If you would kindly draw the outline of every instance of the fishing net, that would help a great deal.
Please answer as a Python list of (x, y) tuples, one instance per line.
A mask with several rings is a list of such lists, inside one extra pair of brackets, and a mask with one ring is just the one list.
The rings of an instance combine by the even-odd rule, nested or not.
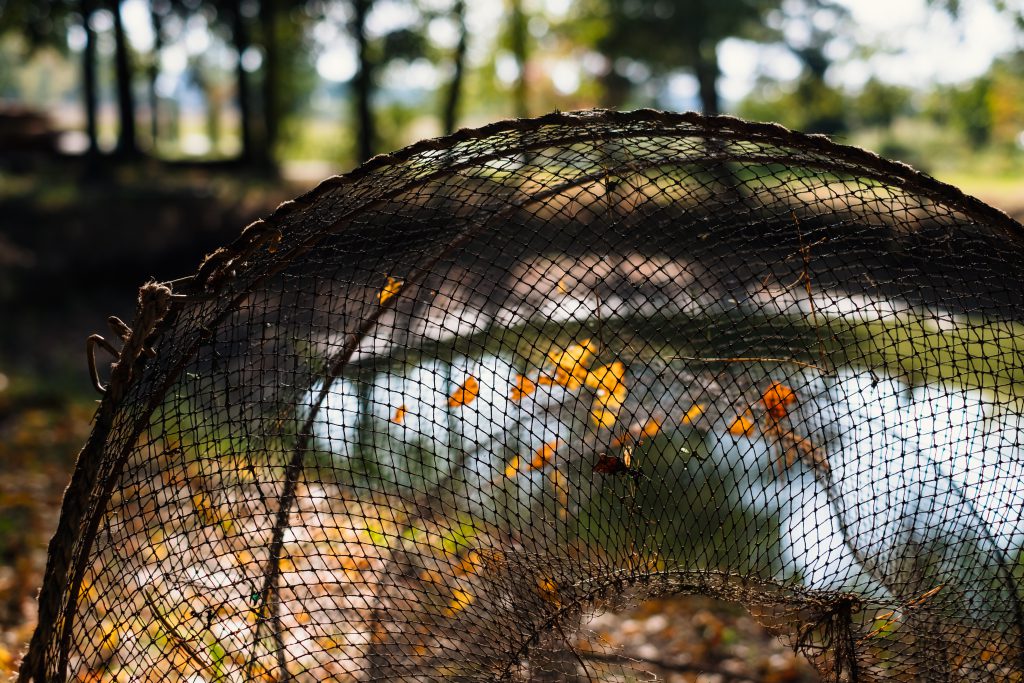
[(21, 671), (21, 680), (456, 680), (686, 680), (587, 634), (593, 616), (664, 596), (697, 594), (738, 604), (813, 663), (824, 680), (1020, 681), (1024, 670), (1024, 613), (1021, 602), (1024, 409), (1024, 233), (1017, 222), (948, 186), (868, 153), (773, 126), (692, 115), (591, 112), (509, 122), (424, 142), (330, 180), (246, 229), (235, 243), (210, 255), (190, 279), (143, 286), (132, 325), (111, 324), (124, 343), (104, 379), (105, 396), (67, 492), (40, 599), (40, 623)]

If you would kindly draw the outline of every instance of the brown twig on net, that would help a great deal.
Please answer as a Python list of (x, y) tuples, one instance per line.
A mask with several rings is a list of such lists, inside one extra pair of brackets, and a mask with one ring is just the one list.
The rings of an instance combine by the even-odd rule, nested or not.
[(143, 600), (153, 616), (158, 622), (168, 638), (178, 647), (185, 651), (192, 659), (195, 662), (205, 670), (209, 671), (213, 669), (213, 664), (209, 663), (205, 659), (188, 641), (181, 637), (159, 609), (154, 603), (148, 593), (143, 590)]
[[(814, 302), (812, 285), (810, 275), (811, 245), (806, 244), (800, 222), (794, 210), (791, 213), (796, 229), (800, 245), (800, 252), (802, 260), (802, 269), (801, 273), (804, 284), (809, 307), (811, 324), (815, 332), (821, 364), (824, 367), (828, 365), (824, 341), (821, 336), (818, 321), (817, 311)], [(835, 375), (835, 370), (824, 374)]]
[(812, 369), (827, 374), (827, 371), (821, 366), (815, 364), (788, 358), (766, 357), (703, 357), (675, 355), (665, 360), (680, 360), (709, 363), (772, 363), (789, 364), (808, 369)]
[(729, 671), (716, 667), (703, 665), (630, 655), (605, 653), (584, 651), (580, 653), (581, 657), (596, 662), (607, 664), (643, 665), (652, 667), (668, 673), (692, 673), (714, 675), (720, 676), (725, 681), (750, 682), (757, 682), (758, 678)]

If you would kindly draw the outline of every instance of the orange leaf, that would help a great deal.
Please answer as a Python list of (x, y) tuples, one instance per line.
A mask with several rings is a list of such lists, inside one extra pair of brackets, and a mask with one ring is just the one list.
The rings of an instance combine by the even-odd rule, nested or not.
[(378, 295), (379, 302), (382, 306), (390, 299), (399, 293), (403, 285), (403, 281), (389, 276), (387, 279), (387, 283)]
[(797, 402), (797, 397), (795, 392), (790, 388), (778, 382), (773, 382), (765, 391), (762, 396), (761, 401), (770, 416), (776, 419), (780, 419), (786, 416), (788, 411), (787, 406)]
[(534, 392), (537, 385), (534, 381), (523, 375), (517, 373), (516, 382), (511, 391), (510, 398), (513, 402), (519, 402), (524, 397)]
[(647, 420), (641, 429), (640, 433), (641, 437), (654, 437), (661, 429), (662, 421), (657, 418), (652, 417)]
[(706, 409), (705, 404), (700, 403), (696, 403), (685, 413), (681, 419), (681, 423), (687, 425), (693, 425), (704, 413)]
[(559, 446), (559, 438), (546, 443), (540, 447), (535, 451), (532, 459), (530, 465), (532, 469), (540, 469), (550, 462), (556, 453)]
[(728, 429), (729, 433), (735, 436), (753, 437), (755, 430), (755, 424), (749, 416), (749, 412), (744, 414), (737, 416)]
[(475, 551), (470, 551), (460, 558), (459, 564), (455, 569), (456, 575), (463, 575), (475, 573), (483, 566), (483, 559), (479, 553)]
[(479, 383), (476, 378), (470, 375), (466, 380), (452, 395), (449, 399), (448, 403), (450, 407), (455, 407), (467, 405), (477, 398), (479, 391)]
[(611, 445), (617, 448), (624, 446), (623, 445), (635, 443), (635, 438), (630, 429), (613, 438)]
[(396, 410), (391, 420), (395, 424), (402, 424), (404, 421), (406, 413), (406, 405), (402, 403)]

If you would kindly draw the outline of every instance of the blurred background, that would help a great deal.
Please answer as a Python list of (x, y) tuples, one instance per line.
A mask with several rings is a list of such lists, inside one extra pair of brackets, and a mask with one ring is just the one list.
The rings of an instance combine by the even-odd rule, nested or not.
[[(696, 110), (770, 121), (871, 149), (959, 186), (1019, 218), (1024, 206), (1024, 1), (995, 0), (0, 0), (0, 675), (12, 670), (35, 622), (33, 601), (45, 563), (45, 544), (56, 524), (61, 498), (97, 400), (85, 368), (84, 339), (91, 332), (104, 333), (108, 313), (130, 319), (136, 287), (148, 278), (167, 280), (192, 273), (204, 254), (233, 238), (245, 224), (326, 177), (417, 140), (509, 117), (592, 107)], [(674, 609), (687, 616), (686, 643), (698, 642), (719, 676), (734, 649), (767, 639), (745, 615), (699, 600), (610, 622), (607, 628), (627, 638), (649, 635), (651, 618), (662, 634)], [(803, 680), (811, 675), (791, 654), (765, 645), (764, 658), (783, 658), (759, 680)]]

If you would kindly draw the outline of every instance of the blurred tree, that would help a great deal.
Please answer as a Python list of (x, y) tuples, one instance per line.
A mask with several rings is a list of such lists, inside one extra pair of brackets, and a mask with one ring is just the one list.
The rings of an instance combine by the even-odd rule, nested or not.
[(156, 153), (158, 144), (161, 138), (160, 113), (160, 105), (157, 87), (157, 83), (160, 71), (160, 64), (163, 48), (163, 29), (164, 17), (169, 10), (170, 6), (167, 0), (151, 0), (149, 13), (151, 29), (153, 33), (153, 47), (150, 55), (147, 73), (148, 79), (148, 92), (150, 116), (151, 153)]
[[(369, 27), (370, 17), (378, 10), (374, 0), (348, 0), (350, 9), (348, 27), (356, 49), (356, 71), (350, 82), (356, 123), (356, 154), (360, 163), (375, 155), (382, 139), (375, 111), (375, 99), (378, 87), (378, 74), (384, 73), (389, 65), (403, 63), (407, 65), (427, 55), (426, 36), (426, 19), (431, 13), (425, 12), (416, 0), (391, 0), (380, 5), (385, 10), (374, 23), (373, 32)], [(398, 112), (402, 107), (388, 107), (392, 111)]]
[(887, 84), (873, 77), (866, 82), (861, 91), (852, 101), (850, 108), (851, 124), (861, 128), (874, 127), (888, 128), (900, 116), (909, 114), (912, 110), (911, 91), (905, 87)]
[[(848, 129), (847, 112), (847, 99), (842, 91), (827, 82), (826, 77), (831, 61), (827, 56), (828, 47), (836, 32), (835, 28), (825, 29), (842, 25), (849, 17), (849, 10), (843, 6), (817, 0), (804, 0), (800, 3), (788, 3), (780, 9), (785, 21), (791, 21), (798, 16), (806, 34), (799, 42), (791, 40), (786, 43), (787, 47), (801, 62), (803, 69), (793, 94), (800, 111), (802, 120), (798, 127), (804, 132), (819, 133), (832, 135), (844, 132)], [(812, 17), (809, 21), (805, 17)]]
[(139, 152), (136, 139), (135, 117), (136, 113), (132, 83), (133, 77), (130, 61), (130, 55), (122, 17), (122, 0), (109, 0), (108, 8), (112, 14), (115, 45), (115, 66), (119, 129), (115, 153), (122, 158), (133, 158), (138, 156)]
[(362, 162), (373, 156), (377, 137), (372, 109), (372, 95), (376, 64), (370, 46), (370, 42), (367, 32), (367, 18), (372, 8), (373, 0), (353, 0), (353, 12), (351, 26), (351, 32), (356, 44), (357, 70), (353, 78), (354, 103), (356, 116), (357, 132), (356, 130), (358, 160)]
[(465, 16), (466, 7), (465, 0), (455, 0), (451, 11), (451, 15), (458, 34), (458, 38), (453, 57), (453, 69), (452, 78), (447, 91), (442, 116), (442, 130), (447, 134), (455, 132), (464, 78), (467, 47), (467, 32)]
[(274, 166), (274, 156), (278, 141), (280, 122), (281, 103), (280, 98), (280, 81), (281, 75), (279, 51), (279, 29), (280, 15), (279, 0), (260, 0), (258, 13), (263, 47), (262, 80), (262, 95), (261, 99), (263, 126), (263, 140), (257, 152), (259, 162), (266, 167)]
[(997, 60), (990, 71), (991, 81), (987, 102), (991, 124), (992, 140), (1002, 145), (1018, 145), (1024, 132), (1024, 53), (1020, 51)]
[(528, 34), (528, 20), (523, 5), (523, 0), (510, 0), (509, 25), (509, 33), (511, 49), (518, 68), (514, 89), (514, 109), (516, 117), (525, 117), (529, 115), (529, 110), (527, 98)]
[(42, 47), (51, 47), (66, 53), (68, 29), (71, 25), (80, 23), (85, 37), (81, 59), (83, 107), (86, 121), (87, 151), (92, 156), (99, 152), (97, 140), (97, 114), (96, 37), (91, 21), (97, 7), (96, 0), (0, 0), (0, 35), (14, 31), (26, 39), (26, 47), (30, 52)]
[(230, 25), (229, 30), (232, 43), (236, 54), (235, 71), (237, 105), (239, 114), (240, 160), (244, 163), (250, 163), (254, 161), (267, 161), (271, 152), (269, 144), (257, 160), (253, 144), (251, 96), (249, 78), (244, 63), (244, 57), (251, 46), (251, 42), (247, 19), (244, 12), (242, 0), (220, 0), (221, 14), (225, 15)]
[(604, 33), (598, 36), (596, 47), (609, 60), (603, 79), (610, 94), (608, 104), (615, 106), (621, 103), (630, 88), (630, 74), (626, 73), (629, 61), (641, 62), (656, 74), (683, 68), (692, 70), (698, 83), (699, 97), (704, 114), (719, 114), (720, 107), (717, 86), (719, 71), (716, 50), (719, 42), (729, 36), (743, 35), (752, 26), (763, 26), (766, 11), (777, 8), (782, 0), (583, 0), (578, 4), (581, 12), (603, 17)]
[[(578, 5), (580, 15), (600, 16), (603, 29), (596, 32), (594, 39), (597, 50), (607, 58), (608, 64), (602, 79), (605, 84), (607, 105), (616, 106), (623, 102), (636, 79), (635, 64), (640, 63), (654, 77), (680, 69), (688, 69), (694, 74), (698, 87), (698, 96), (703, 112), (711, 115), (719, 113), (721, 107), (717, 84), (720, 73), (717, 50), (723, 40), (733, 37), (762, 42), (783, 42), (786, 34), (769, 18), (783, 16), (786, 5), (795, 5), (806, 21), (815, 13), (841, 11), (841, 6), (831, 0), (804, 0), (798, 3), (787, 3), (782, 0), (579, 0)], [(827, 62), (817, 63), (824, 54), (818, 45), (809, 43), (793, 49), (814, 76), (827, 68)], [(785, 12), (797, 14), (791, 7)]]
[(90, 22), (96, 9), (95, 0), (81, 0), (80, 5), (81, 19), (85, 37), (82, 55), (83, 103), (86, 122), (86, 133), (88, 141), (87, 153), (94, 158), (99, 153), (97, 123), (97, 113), (98, 103), (96, 69), (96, 34)]
[[(986, 74), (964, 85), (938, 88), (931, 100), (929, 109), (935, 120), (951, 125), (962, 132), (972, 146), (979, 147), (987, 144), (991, 140), (992, 126), (992, 118), (988, 103), (992, 85), (992, 75)], [(935, 113), (937, 107), (939, 112)]]

